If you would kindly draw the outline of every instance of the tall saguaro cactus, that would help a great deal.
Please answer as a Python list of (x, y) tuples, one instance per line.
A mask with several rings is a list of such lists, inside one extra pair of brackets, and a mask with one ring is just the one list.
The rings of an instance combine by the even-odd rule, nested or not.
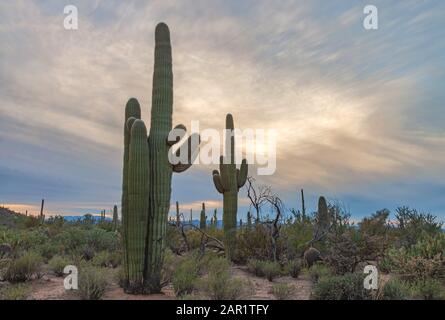
[(199, 138), (198, 134), (192, 134), (175, 154), (181, 158), (181, 153), (187, 152), (187, 163), (180, 163), (172, 164), (169, 160), (170, 147), (179, 141), (185, 133), (185, 125), (179, 125), (174, 128), (181, 132), (174, 142), (168, 138), (172, 129), (173, 87), (172, 60), (169, 30), (167, 24), (161, 23), (156, 26), (151, 118), (150, 133), (147, 140), (147, 135), (144, 123), (140, 118), (140, 110), (138, 101), (132, 97), (127, 104), (126, 111), (126, 127), (124, 135), (124, 161), (122, 206), (125, 254), (124, 258), (126, 282), (124, 286), (127, 292), (136, 293), (155, 293), (161, 291), (161, 268), (163, 263), (168, 212), (170, 205), (172, 172), (185, 172), (191, 165), (199, 143)]
[(220, 156), (220, 170), (213, 170), (213, 180), (216, 188), (223, 196), (223, 220), (224, 228), (225, 250), (226, 257), (231, 260), (233, 256), (236, 244), (237, 209), (238, 207), (238, 191), (245, 183), (247, 178), (248, 168), (247, 161), (243, 159), (239, 170), (236, 168), (235, 157), (235, 147), (234, 124), (232, 114), (227, 114), (226, 119), (226, 141), (225, 156)]
[(329, 229), (331, 221), (330, 222), (330, 217), (328, 208), (326, 200), (323, 196), (320, 196), (319, 199), (318, 203), (317, 220), (317, 232), (320, 234), (324, 233)]

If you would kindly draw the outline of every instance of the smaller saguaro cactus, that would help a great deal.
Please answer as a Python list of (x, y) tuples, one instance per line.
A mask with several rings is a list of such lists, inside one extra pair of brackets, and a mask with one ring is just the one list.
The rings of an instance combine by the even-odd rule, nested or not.
[(113, 229), (116, 231), (118, 229), (119, 223), (118, 214), (118, 210), (117, 205), (114, 205), (113, 210)]
[(252, 216), (249, 210), (247, 213), (247, 226), (249, 229), (252, 225)]
[(206, 222), (207, 218), (205, 208), (205, 203), (202, 203), (202, 209), (200, 215), (200, 229), (204, 230), (206, 227)]
[(217, 217), (217, 208), (214, 209), (213, 218), (213, 224), (216, 230), (217, 226), (217, 220), (218, 222)]
[(242, 228), (243, 224), (242, 218), (241, 220), (240, 218), (239, 223), (240, 228)]
[(179, 204), (177, 200), (176, 203), (176, 226), (179, 227), (180, 225), (180, 219)]
[(188, 222), (192, 223), (193, 221), (193, 211), (194, 210), (190, 209), (190, 221)]
[(42, 199), (41, 202), (40, 218), (40, 223), (44, 223), (45, 216), (44, 215), (44, 199)]
[(243, 159), (239, 169), (236, 168), (235, 155), (235, 134), (233, 118), (231, 114), (226, 114), (226, 137), (225, 141), (226, 145), (224, 156), (220, 156), (220, 163), (219, 170), (214, 170), (212, 174), (214, 184), (218, 192), (223, 193), (223, 213), (224, 235), (225, 254), (228, 259), (232, 261), (235, 250), (236, 244), (236, 230), (237, 220), (238, 198), (238, 192), (241, 187), (243, 187), (246, 181), (248, 172), (248, 167), (246, 159)]
[(305, 219), (306, 210), (305, 205), (304, 192), (302, 188), (301, 190), (301, 195), (302, 211), (302, 221), (306, 220)]
[(319, 199), (318, 203), (317, 220), (317, 226), (319, 230), (317, 231), (320, 233), (324, 233), (329, 229), (330, 225), (330, 217), (326, 200), (323, 196), (320, 196)]

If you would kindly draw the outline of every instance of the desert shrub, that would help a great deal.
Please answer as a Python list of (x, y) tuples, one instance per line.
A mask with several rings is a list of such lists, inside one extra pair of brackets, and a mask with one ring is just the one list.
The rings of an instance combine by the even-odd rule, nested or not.
[(409, 288), (407, 284), (405, 282), (398, 279), (394, 278), (385, 283), (382, 290), (381, 299), (384, 300), (404, 300), (408, 298), (410, 293), (409, 292)]
[(166, 244), (169, 249), (173, 252), (177, 254), (181, 253), (184, 249), (182, 236), (181, 236), (180, 232), (176, 226), (169, 225), (167, 226), (166, 235)]
[[(237, 234), (237, 243), (234, 260), (238, 263), (244, 264), (250, 259), (267, 260), (273, 257), (272, 241), (270, 231), (266, 225), (258, 224), (251, 228), (244, 228), (239, 232)], [(286, 241), (283, 237), (279, 237), (275, 245), (276, 247), (276, 256), (278, 257), (282, 256), (286, 248)]]
[(26, 216), (24, 220), (24, 224), (25, 228), (31, 229), (29, 228), (35, 228), (39, 226), (41, 222), (40, 218), (38, 217), (30, 216)]
[(28, 287), (25, 284), (21, 283), (17, 283), (15, 284), (9, 285), (5, 287), (0, 290), (0, 296), (1, 300), (25, 300), (27, 296), (28, 291)]
[(208, 268), (208, 277), (202, 280), (201, 281), (199, 286), (210, 299), (215, 300), (234, 300), (244, 298), (248, 295), (249, 284), (240, 279), (231, 279), (229, 269), (230, 265), (226, 258), (218, 258), (210, 261)]
[(109, 267), (114, 268), (121, 264), (121, 256), (120, 252), (116, 251), (112, 252), (104, 251), (100, 251), (99, 253), (95, 254), (93, 258), (91, 259), (91, 263), (93, 266), (102, 267)]
[(48, 263), (48, 264), (50, 268), (55, 274), (56, 275), (60, 277), (64, 275), (64, 273), (63, 271), (66, 266), (72, 264), (70, 260), (64, 257), (60, 256), (54, 256)]
[(247, 264), (248, 268), (249, 271), (259, 277), (265, 277), (270, 281), (271, 281), (281, 273), (281, 267), (278, 263), (270, 261), (263, 261), (254, 259), (250, 259)]
[(289, 261), (287, 265), (287, 270), (289, 275), (294, 278), (298, 278), (299, 275), (301, 271), (302, 265), (302, 264), (301, 260), (297, 259), (295, 259), (290, 261)]
[(292, 297), (291, 296), (295, 291), (295, 287), (291, 285), (284, 283), (278, 283), (273, 285), (272, 289), (272, 293), (278, 301), (279, 300), (288, 300)]
[(309, 270), (309, 274), (313, 282), (316, 283), (321, 279), (332, 275), (332, 272), (329, 267), (321, 263), (315, 263)]
[(48, 261), (55, 256), (63, 253), (63, 251), (60, 246), (52, 242), (47, 242), (35, 248), (46, 262)]
[(170, 250), (166, 250), (164, 257), (164, 261), (163, 266), (161, 272), (161, 280), (163, 283), (167, 283), (171, 282), (172, 278), (177, 266), (178, 262), (178, 260), (174, 253)]
[(35, 275), (39, 275), (40, 270), (43, 260), (41, 256), (35, 252), (31, 251), (28, 251), (18, 258), (11, 260), (7, 266), (6, 271), (4, 275), (4, 279), (10, 282), (21, 282), (29, 280)]
[(281, 271), (281, 267), (278, 263), (274, 262), (266, 261), (268, 262), (264, 262), (263, 267), (263, 272), (265, 276), (269, 281), (273, 281), (273, 279), (280, 275)]
[(353, 272), (356, 266), (360, 260), (359, 254), (359, 250), (357, 246), (354, 242), (352, 238), (352, 233), (350, 231), (340, 234), (333, 234), (329, 235), (328, 240), (328, 252), (326, 257), (326, 261), (333, 271), (334, 273), (339, 275), (347, 273)]
[(287, 256), (292, 259), (302, 256), (301, 255), (307, 246), (307, 243), (313, 238), (314, 230), (313, 226), (310, 221), (310, 218), (305, 216), (304, 219), (301, 214), (294, 212), (294, 219), (287, 224), (282, 229), (281, 234), (283, 238), (286, 242), (286, 249)]
[(196, 281), (198, 277), (198, 263), (194, 255), (190, 255), (183, 259), (178, 265), (173, 275), (172, 280), (173, 287), (176, 295), (179, 296), (192, 293), (194, 289)]
[(79, 282), (79, 286), (78, 290), (80, 298), (84, 300), (98, 300), (102, 297), (105, 292), (107, 286), (107, 282), (104, 271), (100, 268), (85, 264), (80, 268), (78, 278)]
[(408, 247), (417, 243), (420, 237), (425, 233), (431, 236), (434, 236), (441, 233), (442, 223), (438, 222), (436, 217), (429, 213), (425, 213), (419, 212), (415, 209), (412, 209), (406, 206), (397, 208), (395, 216), (398, 223), (398, 227), (396, 231), (400, 245)]
[(443, 266), (444, 262), (445, 242), (445, 234), (439, 234), (435, 236), (431, 236), (424, 233), (418, 242), (410, 247), (392, 248), (388, 250), (384, 259), (386, 268), (387, 268), (391, 271), (399, 274), (407, 280), (414, 281), (419, 279), (436, 278), (444, 277), (444, 270)]
[(370, 292), (364, 288), (363, 283), (365, 275), (360, 273), (347, 273), (346, 275), (327, 277), (322, 278), (315, 284), (313, 292), (313, 298), (316, 300), (365, 300), (371, 298)]
[(444, 298), (444, 290), (440, 281), (436, 279), (425, 279), (415, 282), (412, 286), (412, 292), (414, 297), (416, 297), (427, 300), (439, 300)]

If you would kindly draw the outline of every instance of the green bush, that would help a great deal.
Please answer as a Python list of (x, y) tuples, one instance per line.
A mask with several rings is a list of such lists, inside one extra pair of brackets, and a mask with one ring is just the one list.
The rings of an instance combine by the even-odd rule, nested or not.
[(398, 279), (391, 279), (383, 286), (381, 299), (384, 300), (404, 300), (408, 298), (409, 296), (409, 288), (406, 283)]
[(301, 271), (302, 265), (302, 264), (301, 260), (296, 259), (288, 262), (287, 268), (288, 272), (289, 275), (294, 278), (298, 278), (299, 275)]
[(121, 261), (121, 256), (120, 252), (114, 251), (115, 252), (102, 251), (96, 254), (95, 254), (91, 261), (92, 266), (103, 267), (108, 267), (115, 268), (120, 265)]
[(194, 289), (196, 281), (198, 277), (198, 263), (193, 255), (185, 257), (179, 264), (173, 275), (172, 280), (173, 287), (176, 295), (179, 296), (192, 293)]
[(254, 259), (250, 259), (247, 264), (248, 268), (249, 271), (259, 277), (266, 277), (269, 281), (273, 281), (274, 278), (281, 274), (281, 267), (278, 263), (270, 261), (263, 261)]
[(88, 265), (85, 265), (80, 268), (78, 277), (79, 283), (79, 290), (78, 290), (80, 298), (84, 300), (98, 300), (102, 297), (105, 292), (107, 285), (107, 281), (105, 277), (105, 273), (103, 269)]
[(70, 260), (64, 257), (60, 256), (54, 256), (48, 263), (48, 264), (50, 268), (55, 274), (55, 275), (60, 277), (65, 275), (63, 271), (65, 267), (66, 266), (72, 264)]
[(278, 283), (273, 285), (272, 289), (272, 293), (278, 301), (279, 300), (288, 300), (292, 297), (291, 296), (295, 291), (295, 287), (291, 285), (284, 283)]
[(232, 279), (229, 271), (230, 265), (226, 258), (217, 258), (210, 261), (208, 267), (208, 277), (200, 281), (200, 287), (209, 298), (213, 300), (234, 300), (246, 298), (249, 295), (251, 286), (248, 282), (236, 278)]
[(332, 273), (329, 267), (321, 263), (315, 263), (309, 270), (309, 274), (313, 282), (316, 283), (321, 279), (328, 276), (332, 275)]
[(439, 280), (428, 278), (430, 279), (419, 280), (413, 284), (412, 289), (414, 297), (416, 297), (427, 300), (439, 300), (444, 298), (444, 290), (440, 281)]
[(35, 275), (39, 275), (40, 270), (43, 260), (41, 256), (35, 252), (31, 251), (23, 253), (23, 255), (16, 259), (10, 261), (7, 267), (4, 275), (4, 279), (10, 282), (23, 282), (31, 279)]
[(21, 283), (17, 283), (15, 284), (9, 285), (4, 288), (0, 291), (0, 296), (1, 300), (25, 300), (27, 296), (28, 288), (25, 284)]
[(364, 300), (372, 298), (370, 292), (364, 288), (363, 283), (365, 275), (360, 273), (348, 273), (344, 275), (320, 278), (318, 282), (315, 284), (313, 292), (313, 298), (316, 300)]

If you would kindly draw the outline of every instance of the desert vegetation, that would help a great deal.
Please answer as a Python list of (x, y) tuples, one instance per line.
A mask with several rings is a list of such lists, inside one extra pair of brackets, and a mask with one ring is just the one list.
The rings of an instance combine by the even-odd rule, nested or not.
[[(39, 217), (22, 215), (3, 208), (0, 223), (0, 298), (5, 299), (240, 299), (361, 299), (444, 299), (445, 235), (440, 221), (434, 215), (403, 206), (394, 211), (394, 219), (390, 221), (390, 211), (384, 208), (358, 222), (351, 221), (351, 214), (339, 203), (318, 197), (317, 212), (307, 212), (301, 189), (301, 209), (287, 207), (272, 186), (262, 185), (248, 174), (249, 164), (244, 159), (238, 170), (234, 158), (235, 138), (229, 135), (234, 129), (234, 118), (228, 113), (225, 118), (230, 148), (220, 160), (220, 167), (209, 175), (223, 200), (222, 227), (218, 223), (217, 212), (209, 219), (203, 202), (198, 225), (187, 218), (177, 201), (175, 218), (169, 219), (172, 174), (184, 172), (190, 167), (197, 152), (200, 138), (193, 134), (177, 150), (178, 155), (185, 151), (187, 162), (169, 163), (170, 147), (178, 143), (185, 134), (185, 126), (181, 124), (174, 127), (182, 134), (178, 139), (169, 140), (172, 124), (173, 100), (173, 79), (170, 34), (167, 25), (161, 23), (156, 28), (150, 132), (141, 118), (141, 108), (137, 99), (131, 97), (125, 107), (121, 214), (119, 221), (117, 205), (113, 207), (113, 219), (109, 221), (103, 211), (99, 217), (87, 215), (74, 221), (67, 221), (61, 216), (45, 217), (43, 200)], [(65, 291), (63, 285), (64, 269), (68, 264), (79, 268), (78, 290)], [(377, 290), (364, 289), (364, 268), (367, 264), (376, 266), (379, 272), (379, 284)], [(240, 188), (245, 188), (250, 204), (246, 222), (239, 221), (238, 198)]]

